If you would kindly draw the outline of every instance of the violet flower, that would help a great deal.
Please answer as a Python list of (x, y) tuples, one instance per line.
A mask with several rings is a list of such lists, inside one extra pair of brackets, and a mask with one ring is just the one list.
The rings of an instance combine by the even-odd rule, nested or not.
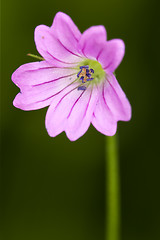
[(51, 27), (43, 25), (37, 26), (35, 30), (35, 43), (38, 51), (43, 58), (42, 61), (29, 63), (20, 66), (12, 75), (12, 80), (20, 89), (20, 93), (18, 93), (13, 102), (14, 106), (23, 110), (33, 110), (42, 108), (49, 106), (46, 116), (45, 122), (48, 133), (52, 138), (65, 131), (67, 136), (71, 141), (75, 141), (84, 134), (92, 123), (95, 128), (104, 135), (112, 136), (116, 133), (117, 125), (117, 121), (129, 121), (131, 117), (131, 106), (115, 77), (113, 73), (122, 60), (125, 52), (125, 46), (123, 41), (119, 39), (115, 39), (107, 41), (106, 31), (104, 26), (94, 26), (89, 28), (82, 35), (69, 16), (59, 11), (55, 17)]

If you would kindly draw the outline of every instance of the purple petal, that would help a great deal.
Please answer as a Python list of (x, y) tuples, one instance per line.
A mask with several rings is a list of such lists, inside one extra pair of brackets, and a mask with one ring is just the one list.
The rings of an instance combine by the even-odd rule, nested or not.
[(86, 132), (90, 124), (91, 119), (96, 101), (96, 97), (94, 93), (91, 94), (91, 90), (87, 89), (86, 91), (80, 92), (82, 91), (77, 91), (77, 89), (73, 89), (73, 86), (69, 86), (66, 90), (59, 94), (54, 98), (52, 103), (48, 110), (46, 117), (46, 127), (48, 132), (50, 136), (54, 137), (63, 131), (66, 131), (68, 138), (72, 141), (76, 140)]
[(51, 27), (53, 33), (55, 33), (60, 42), (70, 51), (75, 54), (78, 55), (78, 42), (81, 36), (81, 34), (79, 30), (72, 20), (67, 14), (60, 12), (58, 12), (55, 17), (53, 23), (53, 24)]
[(125, 46), (123, 41), (119, 39), (112, 39), (114, 40), (107, 41), (104, 46), (99, 55), (97, 60), (100, 62), (103, 68), (104, 69), (109, 73), (114, 72), (117, 67), (118, 67), (122, 60), (125, 52)]
[(71, 109), (67, 120), (67, 124), (65, 130), (68, 138), (72, 141), (74, 141), (81, 137), (88, 129), (90, 125), (93, 113), (94, 110), (98, 99), (98, 93), (97, 88), (93, 88), (93, 90), (91, 89), (89, 90), (87, 89), (80, 98), (76, 101), (75, 102)]
[(18, 93), (14, 100), (13, 105), (16, 107), (26, 111), (30, 110), (34, 110), (42, 108), (47, 106), (51, 104), (55, 95), (59, 94), (62, 91), (70, 85), (68, 84), (72, 83), (72, 85), (72, 87), (77, 87), (77, 83), (73, 83), (76, 78), (76, 75), (75, 75), (71, 77), (66, 77), (60, 80), (54, 82), (50, 82), (44, 85), (39, 85), (31, 87), (25, 88), (25, 91)]
[(79, 47), (81, 50), (82, 54), (86, 57), (91, 59), (96, 60), (99, 53), (103, 47), (103, 46), (106, 41), (106, 31), (104, 27), (105, 26), (93, 26), (85, 31), (80, 39), (79, 43)]
[(54, 66), (72, 66), (81, 61), (82, 61), (82, 58), (73, 54), (65, 48), (55, 36), (49, 27), (48, 27), (44, 25), (39, 25), (41, 26), (37, 26), (35, 30), (35, 41), (38, 52), (43, 56), (45, 60), (46, 60)]
[(33, 62), (25, 64), (19, 67), (12, 75), (12, 81), (19, 87), (23, 86), (24, 85), (33, 85), (42, 84), (46, 82), (52, 81), (52, 80), (60, 78), (64, 76), (68, 76), (74, 74), (76, 74), (77, 71), (71, 68), (62, 68), (54, 67), (50, 64), (44, 61), (40, 62)]
[(69, 114), (73, 104), (79, 98), (82, 93), (81, 91), (77, 91), (77, 89), (75, 89), (73, 85), (70, 85), (70, 86), (60, 93), (54, 97), (52, 103), (49, 108), (46, 115), (46, 128), (48, 132), (48, 134), (52, 137), (54, 137), (61, 133), (61, 132), (65, 130), (66, 123), (67, 117)]
[(77, 77), (75, 72), (70, 69), (59, 69), (50, 68), (49, 65), (44, 62), (37, 62), (35, 63), (31, 63), (23, 65), (13, 73), (12, 78), (13, 82), (20, 87), (21, 91), (16, 97), (13, 103), (15, 107), (25, 110), (32, 110), (42, 108), (47, 106), (51, 104), (54, 95), (66, 88), (70, 84), (74, 82)]
[(121, 88), (118, 82), (113, 74), (109, 74), (111, 75), (107, 75), (107, 81), (105, 81), (104, 86), (104, 97), (107, 104), (114, 116), (114, 117), (116, 120), (117, 121), (121, 120), (122, 121), (129, 121), (131, 118), (131, 106), (125, 94)]
[(99, 87), (100, 89), (100, 97), (93, 115), (92, 123), (97, 130), (106, 135), (111, 136), (115, 134), (116, 133), (117, 125), (117, 121), (129, 121), (131, 118), (131, 107), (129, 102), (124, 93), (113, 74), (107, 76), (107, 80)]
[(113, 136), (116, 132), (117, 127), (117, 123), (114, 118), (114, 117), (107, 104), (103, 95), (103, 89), (101, 86), (99, 98), (94, 111), (92, 121), (93, 126), (100, 132), (105, 135), (109, 136)]

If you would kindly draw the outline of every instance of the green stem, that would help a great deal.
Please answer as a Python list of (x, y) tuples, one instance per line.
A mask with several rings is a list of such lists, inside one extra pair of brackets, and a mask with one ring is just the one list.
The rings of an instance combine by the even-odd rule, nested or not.
[(119, 240), (120, 238), (120, 192), (119, 185), (120, 187), (119, 171), (118, 150), (117, 137), (116, 135), (112, 137), (106, 137), (106, 239), (104, 240)]

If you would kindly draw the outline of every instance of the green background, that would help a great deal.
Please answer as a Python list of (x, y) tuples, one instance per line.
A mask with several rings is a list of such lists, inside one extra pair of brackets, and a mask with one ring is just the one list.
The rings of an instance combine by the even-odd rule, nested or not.
[(105, 234), (104, 224), (105, 214), (105, 152), (104, 148), (105, 138), (91, 126), (87, 133), (81, 138), (75, 142), (70, 142), (63, 133), (55, 138), (50, 138), (47, 134), (44, 121), (47, 108), (36, 111), (25, 112), (13, 107), (12, 102), (19, 90), (11, 81), (11, 75), (14, 70), (24, 63), (32, 61), (26, 54), (30, 53), (37, 54), (33, 37), (35, 27), (40, 24), (51, 25), (56, 12), (61, 11), (69, 14), (82, 32), (92, 25), (103, 25), (107, 28), (108, 39), (117, 38), (122, 38), (126, 45), (126, 53), (122, 63), (116, 72), (117, 78), (132, 104), (133, 114), (131, 122), (119, 122), (118, 126), (121, 184), (121, 240), (160, 240), (160, 179), (159, 174), (160, 170), (159, 147), (159, 96), (160, 82), (158, 74), (159, 66), (159, 30), (157, 1), (132, 0), (94, 1), (61, 1), (47, 0), (43, 1), (37, 0), (27, 1), (13, 0), (3, 0), (1, 12), (1, 49), (2, 53), (1, 62), (1, 202), (1, 239), (6, 240), (63, 240), (104, 240)]

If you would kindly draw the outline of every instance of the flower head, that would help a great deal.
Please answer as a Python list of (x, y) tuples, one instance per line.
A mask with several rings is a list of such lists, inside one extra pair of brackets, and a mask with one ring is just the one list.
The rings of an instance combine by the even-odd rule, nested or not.
[(35, 32), (35, 43), (38, 51), (44, 60), (37, 62), (28, 63), (21, 66), (13, 73), (12, 80), (20, 89), (20, 93), (18, 93), (13, 102), (14, 106), (23, 110), (34, 110), (49, 106), (46, 116), (46, 128), (50, 136), (54, 137), (64, 131), (65, 131), (68, 138), (72, 141), (76, 140), (84, 134), (92, 123), (96, 129), (105, 135), (111, 136), (116, 133), (117, 125), (117, 121), (128, 121), (131, 117), (131, 106), (124, 93), (117, 81), (113, 73), (122, 60), (125, 50), (125, 46), (123, 41), (119, 39), (115, 39), (107, 41), (106, 31), (104, 26), (94, 26), (89, 28), (82, 35), (69, 16), (59, 11), (55, 17), (51, 27), (43, 25), (36, 27)]

